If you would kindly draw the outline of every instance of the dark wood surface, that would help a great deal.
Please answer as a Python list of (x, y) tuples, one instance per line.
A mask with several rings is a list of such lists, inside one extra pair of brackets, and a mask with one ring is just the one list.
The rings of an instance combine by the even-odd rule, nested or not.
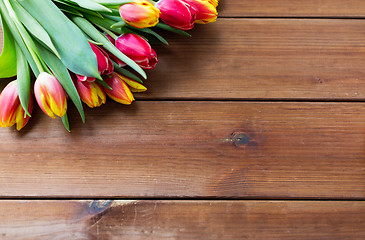
[[(361, 0), (307, 0), (259, 0), (253, 1), (221, 0), (219, 8), (220, 16), (217, 23), (198, 27), (191, 31), (192, 39), (162, 33), (170, 41), (170, 46), (155, 46), (160, 61), (156, 69), (148, 72), (149, 78), (146, 82), (148, 92), (136, 95), (138, 100), (130, 106), (119, 105), (110, 101), (99, 109), (86, 109), (86, 124), (82, 124), (74, 107), (70, 105), (69, 112), (72, 134), (65, 131), (60, 120), (52, 120), (36, 108), (28, 125), (19, 133), (12, 129), (0, 129), (0, 240), (64, 239), (76, 240), (147, 239), (321, 239), (365, 239), (365, 25), (365, 2)], [(2, 80), (0, 85), (4, 86), (8, 80)]]
[[(365, 222), (363, 218), (365, 214), (365, 202), (355, 202), (281, 201), (171, 201), (152, 200), (148, 201), (0, 201), (0, 235), (2, 240), (25, 239), (54, 240), (63, 239), (93, 240), (100, 239), (154, 239), (158, 240), (177, 239), (225, 239), (229, 240), (244, 239), (268, 239), (287, 240), (291, 239), (342, 240), (346, 239), (361, 240), (365, 238)], [(8, 209), (12, 210), (10, 215)]]
[[(161, 46), (156, 48), (160, 60), (156, 70), (150, 72), (149, 79), (145, 82), (150, 91), (138, 96), (142, 98), (157, 99), (166, 98), (181, 99), (293, 99), (297, 100), (320, 99), (365, 100), (365, 83), (364, 79), (365, 71), (365, 20), (311, 19), (228, 19), (221, 19), (215, 24), (199, 27), (192, 31), (192, 39), (169, 35), (170, 46)], [(256, 2), (254, 1), (236, 1), (240, 2)]]
[(364, 123), (365, 115), (365, 103), (324, 103), (220, 102), (138, 101), (131, 106), (123, 106), (110, 102), (98, 109), (91, 109), (86, 112), (87, 122), (83, 126), (75, 110), (70, 113), (72, 133), (65, 132), (61, 122), (53, 120), (37, 111), (32, 122), (19, 134), (9, 129), (0, 131), (0, 139), (7, 139), (0, 146), (0, 195), (4, 197), (160, 197), (188, 197), (290, 198), (332, 198), (365, 199)]
[(365, 17), (365, 2), (361, 0), (283, 0), (257, 0), (251, 1), (247, 0), (220, 0), (220, 16), (229, 17), (249, 17), (253, 16), (262, 17), (268, 17), (272, 16), (275, 17), (337, 17), (346, 18)]

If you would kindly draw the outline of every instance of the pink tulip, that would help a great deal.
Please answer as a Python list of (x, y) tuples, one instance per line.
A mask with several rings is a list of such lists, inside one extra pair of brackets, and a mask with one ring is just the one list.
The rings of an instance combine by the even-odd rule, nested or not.
[(127, 33), (128, 34), (123, 34), (118, 37), (115, 42), (115, 46), (123, 53), (137, 63), (141, 68), (146, 69), (153, 69), (158, 62), (157, 55), (155, 51), (151, 47), (149, 43), (141, 37), (135, 34)]
[[(110, 59), (107, 53), (101, 48), (91, 43), (89, 43), (92, 49), (96, 56), (98, 65), (98, 70), (100, 75), (106, 75), (111, 73), (112, 71), (113, 73), (113, 64)], [(77, 77), (79, 81), (87, 81), (91, 82), (95, 81), (95, 78), (90, 77), (82, 76), (76, 74)]]
[(183, 0), (160, 0), (156, 5), (160, 12), (160, 17), (162, 21), (171, 26), (178, 29), (185, 30), (189, 30), (193, 28), (196, 20), (196, 12), (195, 8)]
[(64, 91), (61, 85), (57, 79), (53, 76), (47, 73), (43, 72), (38, 77), (35, 82), (34, 89), (34, 93), (38, 104), (44, 113), (45, 113), (52, 118), (55, 118), (55, 115), (62, 117), (66, 113), (67, 107), (66, 96)]
[(87, 104), (90, 108), (98, 107), (106, 102), (106, 95), (104, 91), (102, 90), (100, 85), (96, 82), (78, 81), (74, 81), (75, 85), (75, 86), (82, 101)]
[(117, 102), (128, 105), (132, 103), (135, 99), (134, 99), (133, 95), (128, 86), (123, 80), (122, 76), (114, 72), (109, 76), (105, 76), (103, 79), (112, 89), (113, 90), (106, 88), (103, 87), (104, 90), (110, 98)]
[[(19, 131), (26, 125), (30, 118), (27, 114), (25, 117), (25, 112), (20, 103), (18, 91), (18, 85), (16, 81), (12, 81), (4, 88), (0, 96), (0, 127), (10, 127), (16, 124), (16, 129)], [(33, 99), (34, 98), (30, 97), (28, 105), (28, 111), (31, 115), (33, 108)]]

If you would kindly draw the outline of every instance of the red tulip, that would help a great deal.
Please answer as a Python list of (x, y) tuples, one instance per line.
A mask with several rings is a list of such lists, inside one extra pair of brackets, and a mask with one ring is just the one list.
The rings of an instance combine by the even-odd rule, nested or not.
[(146, 69), (153, 69), (158, 62), (157, 55), (155, 51), (151, 47), (149, 43), (141, 37), (135, 34), (127, 33), (128, 34), (123, 34), (118, 37), (115, 42), (115, 46), (123, 53), (137, 63), (141, 68)]
[(185, 30), (189, 30), (193, 28), (196, 20), (196, 11), (194, 7), (183, 0), (160, 0), (156, 5), (161, 12), (160, 17), (162, 21), (169, 25), (178, 29)]
[[(0, 96), (0, 127), (10, 127), (16, 124), (16, 129), (19, 131), (26, 125), (30, 118), (27, 114), (25, 117), (25, 112), (21, 105), (19, 97), (18, 89), (18, 85), (16, 81), (12, 81), (4, 88)], [(28, 109), (29, 114), (31, 114), (33, 109), (33, 99), (32, 96), (29, 100)]]
[[(111, 73), (112, 71), (113, 73), (113, 65), (107, 53), (101, 48), (91, 43), (89, 43), (92, 49), (96, 56), (98, 65), (98, 70), (100, 75), (106, 75)], [(79, 81), (87, 81), (91, 82), (95, 81), (95, 78), (90, 77), (82, 76), (76, 74), (77, 77)]]

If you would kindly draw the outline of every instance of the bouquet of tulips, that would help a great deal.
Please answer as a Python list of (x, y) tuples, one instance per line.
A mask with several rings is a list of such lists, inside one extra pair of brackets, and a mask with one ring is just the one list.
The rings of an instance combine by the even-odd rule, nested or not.
[[(44, 113), (53, 118), (60, 117), (65, 127), (69, 132), (69, 127), (67, 115), (67, 99), (71, 100), (79, 111), (82, 121), (85, 121), (82, 101), (91, 108), (100, 106), (106, 102), (106, 96), (122, 104), (131, 104), (134, 100), (132, 92), (142, 92), (146, 90), (141, 79), (146, 79), (145, 69), (153, 69), (158, 61), (156, 53), (150, 46), (151, 41), (159, 41), (167, 45), (166, 41), (162, 36), (155, 32), (156, 28), (187, 36), (191, 36), (184, 31), (194, 28), (194, 23), (203, 24), (216, 21), (218, 0), (162, 0), (158, 1), (142, 0), (0, 0), (1, 25), (3, 30), (3, 47), (0, 58), (0, 78), (8, 78), (16, 76), (16, 80), (11, 81), (3, 90), (0, 96), (0, 127), (7, 127), (16, 125), (17, 130), (22, 129), (30, 119), (33, 108), (33, 94), (37, 103)], [(33, 79), (31, 72), (35, 75)]]

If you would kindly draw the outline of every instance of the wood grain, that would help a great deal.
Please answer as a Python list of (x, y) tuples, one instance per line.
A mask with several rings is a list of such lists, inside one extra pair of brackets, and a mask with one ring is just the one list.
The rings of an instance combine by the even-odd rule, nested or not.
[(339, 0), (305, 0), (307, 1), (299, 0), (260, 0), (250, 1), (228, 0), (221, 0), (218, 9), (221, 16), (226, 16), (244, 17), (253, 16), (268, 17), (272, 16), (279, 17), (365, 17), (365, 2), (361, 0), (345, 0), (347, 1)]
[(173, 239), (229, 239), (274, 239), (281, 240), (292, 239), (341, 240), (345, 239), (360, 240), (365, 239), (365, 202), (351, 202), (273, 201), (131, 201), (0, 201), (0, 235), (2, 240), (47, 240), (51, 239), (56, 240), (67, 239), (71, 240), (150, 239), (162, 240)]
[[(220, 19), (217, 23), (198, 27), (192, 32), (193, 38), (186, 38), (179, 36), (167, 35), (171, 46), (155, 46), (160, 61), (156, 69), (148, 72), (149, 78), (146, 82), (148, 92), (138, 95), (138, 99), (290, 99), (365, 100), (365, 94), (365, 20), (299, 20), (287, 19), (283, 20), (271, 19)], [(255, 1), (236, 1), (240, 2), (257, 2)]]
[(130, 106), (123, 106), (110, 102), (98, 109), (86, 110), (87, 122), (84, 126), (72, 107), (70, 112), (72, 133), (67, 133), (63, 128), (61, 122), (47, 117), (37, 108), (29, 125), (19, 133), (12, 129), (0, 129), (0, 197), (156, 197), (163, 198), (176, 197), (187, 198), (196, 197), (243, 198), (322, 198), (365, 199), (365, 103), (329, 103), (217, 102), (183, 102), (139, 101)]
[[(198, 26), (192, 33), (193, 37), (188, 39), (170, 35), (170, 46), (155, 46), (160, 60), (156, 69), (149, 72), (149, 78), (146, 82), (149, 89), (147, 93), (142, 94), (139, 98), (159, 99), (163, 98), (172, 99), (269, 99), (350, 99), (363, 100), (365, 96), (365, 35), (364, 20), (299, 20), (287, 19), (283, 20), (275, 19), (221, 19), (217, 23), (204, 26)], [(240, 2), (256, 2), (254, 1), (236, 1)]]

